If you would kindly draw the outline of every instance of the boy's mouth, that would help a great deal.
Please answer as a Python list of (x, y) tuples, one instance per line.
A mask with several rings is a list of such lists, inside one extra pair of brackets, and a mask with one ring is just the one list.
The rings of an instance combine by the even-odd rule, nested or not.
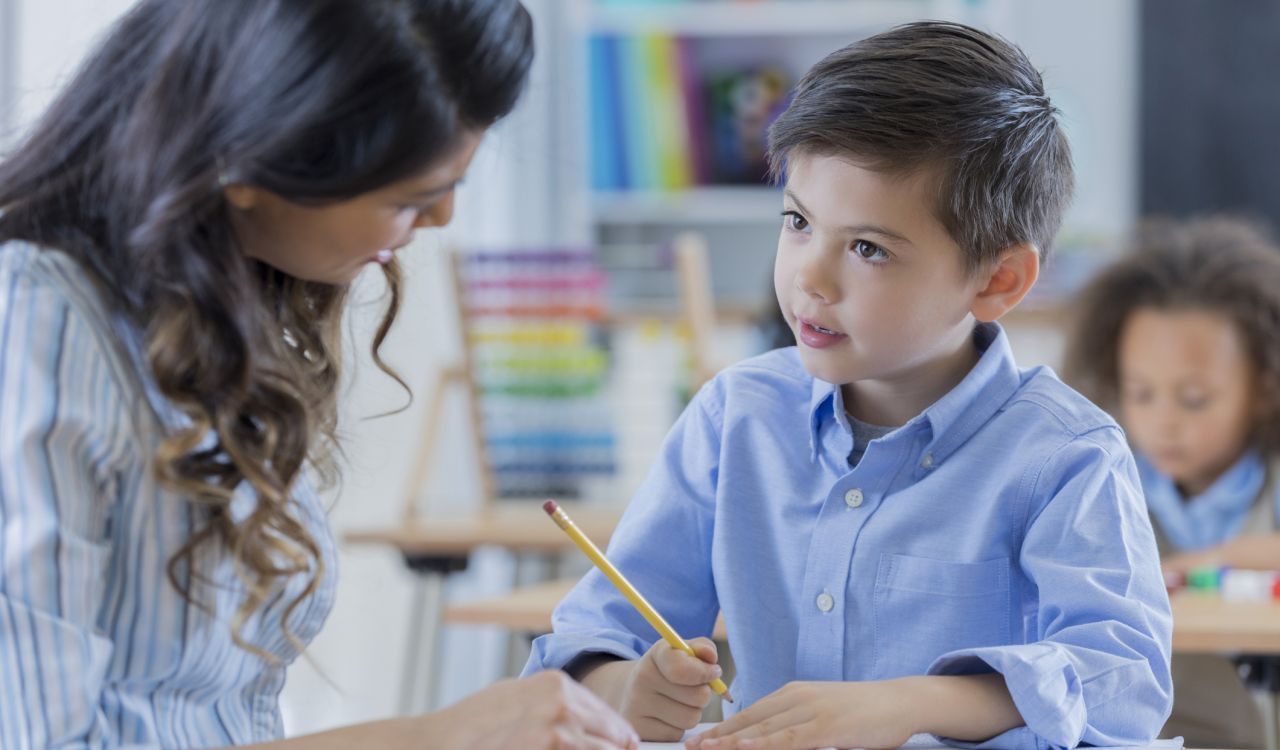
[(808, 319), (799, 318), (800, 327), (799, 336), (800, 341), (806, 345), (815, 348), (824, 348), (832, 345), (845, 338), (846, 334), (836, 330), (828, 328)]

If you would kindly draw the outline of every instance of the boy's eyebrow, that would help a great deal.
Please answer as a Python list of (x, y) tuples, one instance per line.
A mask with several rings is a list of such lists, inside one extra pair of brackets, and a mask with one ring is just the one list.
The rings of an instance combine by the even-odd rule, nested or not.
[[(839, 230), (853, 234), (873, 233), (908, 244), (913, 244), (910, 240), (900, 234), (878, 225), (865, 224), (840, 227)], [(801, 212), (807, 215), (812, 214), (790, 189), (786, 187), (783, 194), (794, 202)]]

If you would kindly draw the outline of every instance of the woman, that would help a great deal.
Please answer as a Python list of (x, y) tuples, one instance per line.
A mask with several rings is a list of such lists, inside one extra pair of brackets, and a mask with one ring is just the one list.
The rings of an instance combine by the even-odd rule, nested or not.
[(0, 648), (0, 747), (227, 747), (521, 747), (618, 748), (637, 744), (631, 727), (564, 676), (499, 684), (437, 714), (371, 723), (283, 742), (277, 699), (286, 667), (315, 634), (333, 602), (335, 549), (311, 480), (331, 476), (340, 321), (349, 283), (369, 264), (379, 265), (391, 289), (389, 308), (372, 345), (374, 359), (397, 310), (399, 274), (394, 256), (416, 229), (444, 225), (451, 216), (454, 190), (486, 129), (513, 108), (532, 58), (531, 20), (517, 0), (144, 0), (121, 20), (15, 154), (0, 166)]

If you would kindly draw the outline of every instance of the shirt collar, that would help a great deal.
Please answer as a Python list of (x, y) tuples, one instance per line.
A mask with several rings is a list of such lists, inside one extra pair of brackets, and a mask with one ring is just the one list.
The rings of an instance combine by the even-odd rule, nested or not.
[(1221, 543), (1235, 533), (1261, 492), (1266, 480), (1266, 465), (1258, 452), (1250, 451), (1219, 477), (1202, 493), (1185, 501), (1172, 479), (1162, 474), (1141, 454), (1135, 454), (1141, 482), (1149, 511), (1156, 517), (1165, 536), (1179, 549), (1198, 549)]
[[(1021, 381), (1005, 331), (996, 323), (982, 323), (975, 326), (972, 341), (981, 354), (978, 361), (961, 382), (904, 427), (921, 424), (931, 429), (932, 438), (927, 450), (932, 466), (941, 463), (967, 440), (999, 410), (1016, 391)], [(832, 417), (848, 430), (841, 387), (814, 377), (811, 388), (809, 435), (812, 461), (817, 459), (819, 444), (818, 437), (823, 418)]]

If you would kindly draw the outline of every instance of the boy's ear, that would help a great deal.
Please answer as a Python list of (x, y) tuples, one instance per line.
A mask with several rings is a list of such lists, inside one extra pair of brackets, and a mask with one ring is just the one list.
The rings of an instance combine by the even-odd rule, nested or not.
[(1035, 247), (1027, 242), (1007, 248), (996, 263), (984, 272), (986, 283), (973, 299), (970, 311), (979, 322), (991, 322), (996, 321), (1019, 304), (1038, 279), (1039, 269), (1039, 255)]

